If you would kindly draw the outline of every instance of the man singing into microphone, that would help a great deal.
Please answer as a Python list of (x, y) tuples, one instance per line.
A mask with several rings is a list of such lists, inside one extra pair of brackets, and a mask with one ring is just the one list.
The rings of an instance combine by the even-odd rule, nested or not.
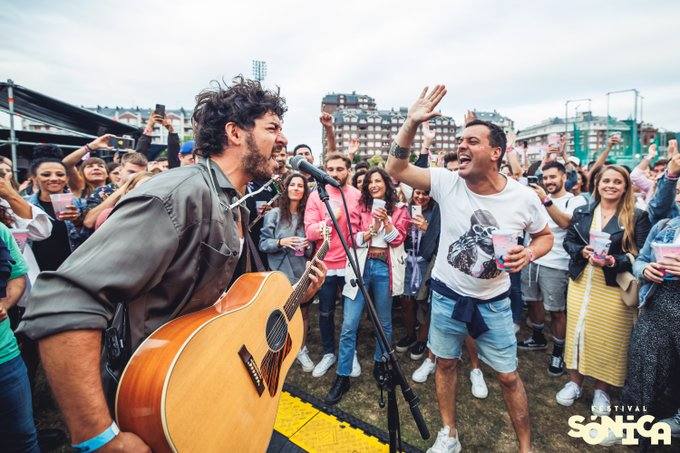
[[(321, 360), (311, 372), (314, 377), (322, 377), (336, 361), (335, 348), (335, 334), (334, 315), (336, 298), (340, 289), (344, 286), (344, 274), (347, 258), (337, 231), (333, 230), (331, 237), (330, 248), (324, 259), (324, 263), (328, 269), (325, 281), (318, 292), (319, 304), (319, 320), (320, 332), (324, 354)], [(341, 153), (331, 153), (326, 156), (325, 169), (328, 174), (337, 181), (342, 189), (327, 185), (330, 202), (341, 229), (341, 234), (349, 241), (349, 222), (343, 209), (342, 191), (348, 204), (348, 211), (352, 212), (357, 209), (361, 192), (348, 183), (351, 161)], [(322, 238), (321, 232), (323, 227), (333, 225), (323, 202), (320, 199), (318, 192), (314, 191), (310, 194), (306, 207), (304, 218), (306, 236), (309, 241), (316, 241), (319, 246)], [(359, 366), (356, 362), (355, 368)]]
[[(199, 93), (193, 116), (197, 154), (201, 157), (196, 165), (183, 166), (155, 176), (122, 199), (106, 222), (54, 272), (43, 272), (37, 279), (20, 330), (39, 343), (41, 358), (49, 383), (63, 413), (76, 451), (127, 452), (150, 451), (143, 441), (133, 433), (118, 431), (107, 406), (100, 373), (102, 332), (111, 321), (116, 303), (125, 303), (128, 308), (131, 342), (133, 348), (160, 326), (174, 318), (212, 305), (231, 281), (249, 268), (251, 250), (247, 240), (248, 210), (236, 203), (243, 195), (248, 182), (256, 178), (270, 179), (276, 163), (272, 154), (286, 142), (282, 130), (282, 116), (287, 108), (278, 92), (264, 90), (258, 82), (237, 78), (230, 87), (217, 86)], [(318, 290), (324, 278), (324, 265), (314, 264), (306, 300)]]

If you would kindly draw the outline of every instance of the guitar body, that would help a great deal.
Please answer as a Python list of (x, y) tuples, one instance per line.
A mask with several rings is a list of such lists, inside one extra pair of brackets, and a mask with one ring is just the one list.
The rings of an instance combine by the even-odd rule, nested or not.
[(302, 316), (297, 307), (283, 308), (293, 289), (286, 276), (279, 272), (243, 274), (213, 306), (175, 319), (162, 326), (146, 339), (135, 352), (124, 371), (116, 394), (116, 418), (121, 430), (136, 433), (156, 452), (186, 452), (265, 451), (270, 441), (284, 379), (301, 347), (303, 331)]

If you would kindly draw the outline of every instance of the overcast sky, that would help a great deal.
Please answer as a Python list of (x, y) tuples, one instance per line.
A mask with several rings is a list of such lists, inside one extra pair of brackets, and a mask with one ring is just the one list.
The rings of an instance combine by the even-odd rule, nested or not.
[[(548, 2), (470, 1), (466, 2), (344, 1), (332, 3), (315, 1), (181, 2), (156, 0), (116, 1), (4, 1), (0, 14), (0, 27), (3, 36), (0, 48), (0, 77), (77, 105), (146, 106), (163, 103), (169, 108), (193, 107), (193, 97), (213, 79), (228, 79), (239, 73), (250, 74), (252, 59), (266, 60), (269, 69), (266, 84), (280, 86), (289, 106), (284, 129), (292, 146), (303, 141), (318, 151), (320, 140), (318, 117), (321, 99), (326, 93), (355, 91), (373, 96), (381, 109), (410, 104), (423, 85), (445, 83), (449, 91), (440, 108), (460, 122), (466, 109), (495, 110), (512, 118), (519, 129), (553, 116), (563, 116), (565, 100), (591, 97), (594, 114), (606, 114), (605, 92), (638, 87), (644, 98), (644, 120), (666, 129), (680, 130), (680, 42), (678, 35), (680, 1), (638, 1), (616, 2), (570, 1)], [(611, 113), (622, 118), (632, 116), (633, 94), (612, 95)], [(587, 109), (587, 103), (570, 103), (570, 112)]]

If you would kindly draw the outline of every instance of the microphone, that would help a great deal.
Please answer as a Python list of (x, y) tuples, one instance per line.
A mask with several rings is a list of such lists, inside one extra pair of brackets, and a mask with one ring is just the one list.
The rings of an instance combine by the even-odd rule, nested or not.
[(307, 161), (304, 156), (299, 155), (291, 158), (289, 163), (293, 169), (309, 174), (320, 184), (327, 184), (339, 189), (341, 189), (340, 183), (325, 172)]

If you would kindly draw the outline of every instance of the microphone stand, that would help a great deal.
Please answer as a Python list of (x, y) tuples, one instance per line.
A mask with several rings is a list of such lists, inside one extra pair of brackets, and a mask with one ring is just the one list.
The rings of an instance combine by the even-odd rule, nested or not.
[[(350, 252), (350, 248), (342, 234), (336, 217), (329, 201), (329, 196), (324, 183), (319, 181), (317, 185), (317, 190), (321, 200), (325, 205), (355, 275), (355, 281), (350, 283), (354, 286), (357, 284), (365, 300), (371, 322), (383, 351), (387, 351), (383, 356), (386, 361), (387, 372), (385, 377), (378, 383), (381, 387), (381, 407), (385, 407), (382, 401), (382, 388), (387, 391), (388, 400), (387, 409), (389, 440), (389, 449), (390, 453), (402, 451), (400, 424), (396, 395), (396, 386), (400, 387), (404, 398), (407, 403), (422, 438), (428, 439), (430, 434), (419, 408), (419, 398), (412, 389), (406, 379), (398, 363), (395, 352), (388, 340), (380, 322), (374, 304), (367, 291), (355, 256)], [(344, 209), (349, 223), (348, 208), (343, 198)]]

